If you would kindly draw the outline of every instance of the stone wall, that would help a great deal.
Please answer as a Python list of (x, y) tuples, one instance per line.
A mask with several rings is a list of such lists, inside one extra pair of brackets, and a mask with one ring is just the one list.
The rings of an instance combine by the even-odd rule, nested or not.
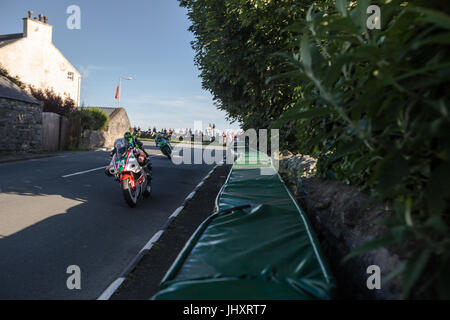
[(118, 108), (111, 114), (106, 137), (105, 138), (105, 147), (113, 148), (115, 140), (124, 136), (125, 133), (131, 129), (131, 125), (127, 114), (124, 108)]
[(83, 133), (81, 141), (81, 147), (89, 149), (100, 148), (104, 148), (113, 149), (115, 140), (124, 136), (125, 132), (130, 131), (131, 125), (128, 117), (126, 112), (124, 108), (117, 108), (110, 116), (108, 130), (104, 131), (100, 130), (95, 131), (87, 130)]
[(105, 143), (106, 141), (107, 132), (99, 130), (85, 130), (82, 134), (80, 147), (83, 148), (89, 149), (102, 148), (108, 148), (109, 146)]
[(39, 105), (11, 99), (4, 98), (0, 98), (0, 152), (37, 152), (42, 150), (42, 105)]
[[(332, 180), (326, 180), (315, 178), (316, 159), (303, 155), (294, 155), (286, 151), (280, 159), (280, 173), (291, 190), (302, 208), (306, 213), (317, 235), (323, 253), (337, 282), (339, 298), (348, 299), (401, 299), (401, 279), (397, 278), (387, 284), (382, 281), (400, 265), (401, 261), (405, 256), (405, 252), (398, 248), (380, 248), (355, 257), (346, 263), (342, 263), (343, 258), (356, 248), (369, 241), (388, 234), (388, 230), (376, 222), (392, 214), (384, 203), (372, 203), (367, 195), (360, 192), (354, 187)], [(369, 276), (367, 272), (367, 266), (376, 265), (381, 268), (382, 286), (381, 290), (369, 290), (366, 285), (366, 281)]]

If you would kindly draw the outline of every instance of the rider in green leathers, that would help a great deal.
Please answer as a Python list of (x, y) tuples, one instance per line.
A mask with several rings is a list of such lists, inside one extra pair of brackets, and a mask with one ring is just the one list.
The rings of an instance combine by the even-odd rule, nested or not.
[(147, 156), (147, 157), (149, 156), (143, 147), (143, 143), (136, 137), (131, 134), (130, 132), (126, 132), (124, 136), (124, 138), (128, 143), (132, 147), (141, 149)]

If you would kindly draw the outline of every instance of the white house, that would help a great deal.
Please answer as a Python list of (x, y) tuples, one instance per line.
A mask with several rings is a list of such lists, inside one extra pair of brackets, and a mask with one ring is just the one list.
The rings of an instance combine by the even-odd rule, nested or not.
[(22, 82), (42, 89), (51, 88), (61, 96), (68, 95), (75, 101), (75, 105), (78, 106), (80, 101), (81, 75), (74, 67), (55, 46), (52, 41), (52, 35), (53, 27), (47, 23), (48, 19), (40, 14), (38, 19), (32, 17), (33, 12), (29, 10), (27, 18), (23, 18), (23, 33), (0, 35), (0, 65), (7, 69), (12, 76), (18, 76)]

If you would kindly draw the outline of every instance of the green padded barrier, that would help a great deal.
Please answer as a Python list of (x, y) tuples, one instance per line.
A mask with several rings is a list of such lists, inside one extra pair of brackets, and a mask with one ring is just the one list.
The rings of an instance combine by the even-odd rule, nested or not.
[[(263, 154), (253, 153), (246, 153), (237, 160), (227, 180), (216, 200), (218, 212), (206, 219), (188, 242), (164, 278), (155, 299), (281, 299), (291, 300), (332, 299), (335, 291), (335, 284), (322, 257), (314, 235), (302, 210), (300, 209), (278, 174), (271, 166), (273, 175), (261, 175), (260, 167), (266, 168), (270, 158)], [(228, 212), (233, 208), (246, 205), (250, 207)]]

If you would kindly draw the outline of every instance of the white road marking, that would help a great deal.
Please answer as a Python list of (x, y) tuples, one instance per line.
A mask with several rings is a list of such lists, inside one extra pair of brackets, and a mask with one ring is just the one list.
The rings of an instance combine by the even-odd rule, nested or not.
[(141, 250), (140, 252), (141, 252), (145, 250), (150, 250), (153, 245), (154, 244), (158, 241), (162, 234), (163, 234), (164, 230), (159, 230), (158, 232), (154, 234), (154, 235), (148, 242)]
[(71, 174), (63, 176), (61, 177), (63, 178), (67, 178), (73, 176), (79, 175), (91, 172), (106, 168), (106, 166), (102, 166), (102, 167), (97, 168), (84, 171)]
[(175, 210), (173, 214), (169, 217), (169, 219), (172, 218), (174, 218), (178, 216), (180, 212), (184, 209), (184, 206), (181, 206)]
[(194, 191), (190, 193), (185, 200), (186, 201), (191, 200), (195, 194), (197, 192)]
[(96, 300), (109, 300), (109, 299), (112, 295), (118, 288), (123, 282), (126, 279), (122, 277), (117, 279), (103, 292), (103, 294)]
[(196, 187), (197, 188), (194, 188), (198, 190), (204, 183), (203, 179)]

